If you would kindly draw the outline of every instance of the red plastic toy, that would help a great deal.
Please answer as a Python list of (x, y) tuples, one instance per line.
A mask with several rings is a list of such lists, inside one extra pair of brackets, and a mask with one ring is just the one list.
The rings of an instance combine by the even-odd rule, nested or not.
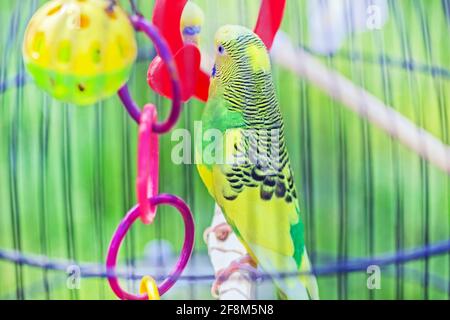
[[(180, 24), (181, 16), (187, 0), (156, 0), (152, 22), (160, 31), (163, 36), (167, 41), (174, 57), (179, 74), (181, 85), (181, 96), (183, 102), (188, 100), (194, 96), (205, 103), (208, 99), (209, 81), (210, 76), (200, 69), (201, 55), (199, 50), (195, 45), (183, 43), (180, 31)], [(274, 38), (281, 24), (285, 6), (287, 0), (262, 0), (262, 2), (256, 26), (254, 30), (260, 37), (269, 50), (272, 46)], [(156, 92), (168, 98), (171, 98), (171, 86), (168, 68), (162, 62), (159, 55), (150, 63), (147, 80), (151, 88)]]

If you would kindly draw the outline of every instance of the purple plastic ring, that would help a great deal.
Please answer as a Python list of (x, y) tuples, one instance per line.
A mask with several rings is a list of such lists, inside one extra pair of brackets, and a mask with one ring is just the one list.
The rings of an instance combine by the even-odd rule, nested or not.
[[(171, 288), (180, 276), (187, 264), (193, 249), (195, 231), (193, 218), (190, 209), (183, 200), (173, 195), (167, 194), (162, 194), (149, 199), (152, 205), (156, 206), (162, 204), (166, 204), (174, 207), (179, 211), (183, 218), (185, 229), (185, 239), (180, 256), (175, 266), (170, 274), (158, 287), (159, 292), (161, 296)], [(106, 265), (109, 283), (113, 291), (120, 299), (127, 300), (144, 300), (148, 299), (147, 295), (137, 295), (131, 294), (123, 290), (120, 285), (115, 271), (118, 253), (122, 242), (125, 236), (132, 225), (140, 216), (139, 206), (137, 205), (128, 212), (117, 228), (110, 243), (106, 261)]]
[[(167, 43), (163, 37), (162, 37), (157, 28), (150, 23), (143, 17), (137, 15), (131, 16), (131, 21), (135, 29), (140, 32), (144, 32), (151, 40), (154, 44), (160, 57), (167, 67), (171, 78), (172, 96), (172, 108), (169, 116), (164, 123), (153, 123), (153, 131), (157, 133), (165, 133), (171, 130), (176, 123), (181, 113), (181, 88), (178, 74), (178, 70), (172, 54)], [(140, 122), (140, 117), (141, 113), (138, 106), (131, 96), (127, 84), (126, 84), (117, 92), (120, 98), (130, 116), (138, 123)]]

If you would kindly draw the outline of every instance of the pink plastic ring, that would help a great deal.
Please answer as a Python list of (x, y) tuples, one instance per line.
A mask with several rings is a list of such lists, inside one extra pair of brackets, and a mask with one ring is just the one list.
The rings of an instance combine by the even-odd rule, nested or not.
[[(162, 282), (158, 288), (161, 296), (173, 286), (185, 268), (193, 250), (194, 238), (194, 224), (192, 215), (189, 208), (184, 201), (174, 195), (166, 194), (162, 194), (148, 200), (155, 206), (162, 204), (167, 204), (177, 208), (183, 218), (185, 229), (185, 238), (182, 250), (179, 258), (173, 270), (168, 277)], [(144, 300), (148, 299), (147, 295), (136, 295), (128, 293), (121, 288), (115, 270), (117, 262), (117, 256), (122, 242), (125, 236), (132, 225), (136, 221), (140, 215), (139, 205), (137, 205), (128, 212), (117, 228), (112, 239), (109, 247), (106, 261), (106, 265), (109, 283), (113, 291), (120, 299), (127, 300)]]
[(156, 107), (150, 103), (143, 108), (139, 125), (138, 151), (137, 158), (137, 178), (136, 183), (138, 203), (140, 208), (140, 215), (141, 219), (144, 224), (149, 224), (153, 222), (156, 212), (156, 207), (149, 202), (148, 199), (154, 197), (158, 194), (159, 172), (159, 139), (158, 134), (153, 131), (153, 125), (157, 120), (157, 114)]

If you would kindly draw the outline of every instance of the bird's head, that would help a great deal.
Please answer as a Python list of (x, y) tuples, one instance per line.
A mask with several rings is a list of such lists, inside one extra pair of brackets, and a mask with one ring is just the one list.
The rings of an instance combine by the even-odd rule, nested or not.
[(218, 30), (215, 36), (215, 61), (211, 76), (213, 85), (225, 84), (231, 80), (238, 79), (244, 81), (251, 79), (258, 73), (270, 73), (271, 69), (269, 55), (267, 49), (261, 39), (251, 30), (241, 26), (235, 25), (225, 25)]

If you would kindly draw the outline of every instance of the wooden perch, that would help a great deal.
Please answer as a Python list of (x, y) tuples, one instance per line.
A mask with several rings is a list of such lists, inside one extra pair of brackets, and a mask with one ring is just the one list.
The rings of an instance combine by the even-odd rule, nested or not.
[[(225, 224), (226, 222), (221, 210), (216, 204), (215, 211), (211, 226), (205, 232), (205, 240), (208, 246), (208, 253), (216, 275), (222, 270), (226, 268), (234, 261), (236, 261), (246, 255), (246, 250), (233, 232), (230, 233), (225, 237), (218, 232), (214, 232), (217, 226)], [(238, 270), (231, 275), (218, 289), (218, 298), (221, 300), (249, 300), (254, 299), (254, 284), (248, 272), (244, 270)]]
[(330, 69), (310, 54), (303, 50), (294, 46), (287, 36), (280, 32), (275, 40), (271, 53), (274, 62), (286, 68), (320, 88), (334, 99), (355, 112), (360, 116), (381, 129), (416, 153), (448, 174), (450, 174), (450, 147), (424, 129), (419, 127), (391, 107), (386, 105), (379, 99), (354, 83), (339, 73)]

